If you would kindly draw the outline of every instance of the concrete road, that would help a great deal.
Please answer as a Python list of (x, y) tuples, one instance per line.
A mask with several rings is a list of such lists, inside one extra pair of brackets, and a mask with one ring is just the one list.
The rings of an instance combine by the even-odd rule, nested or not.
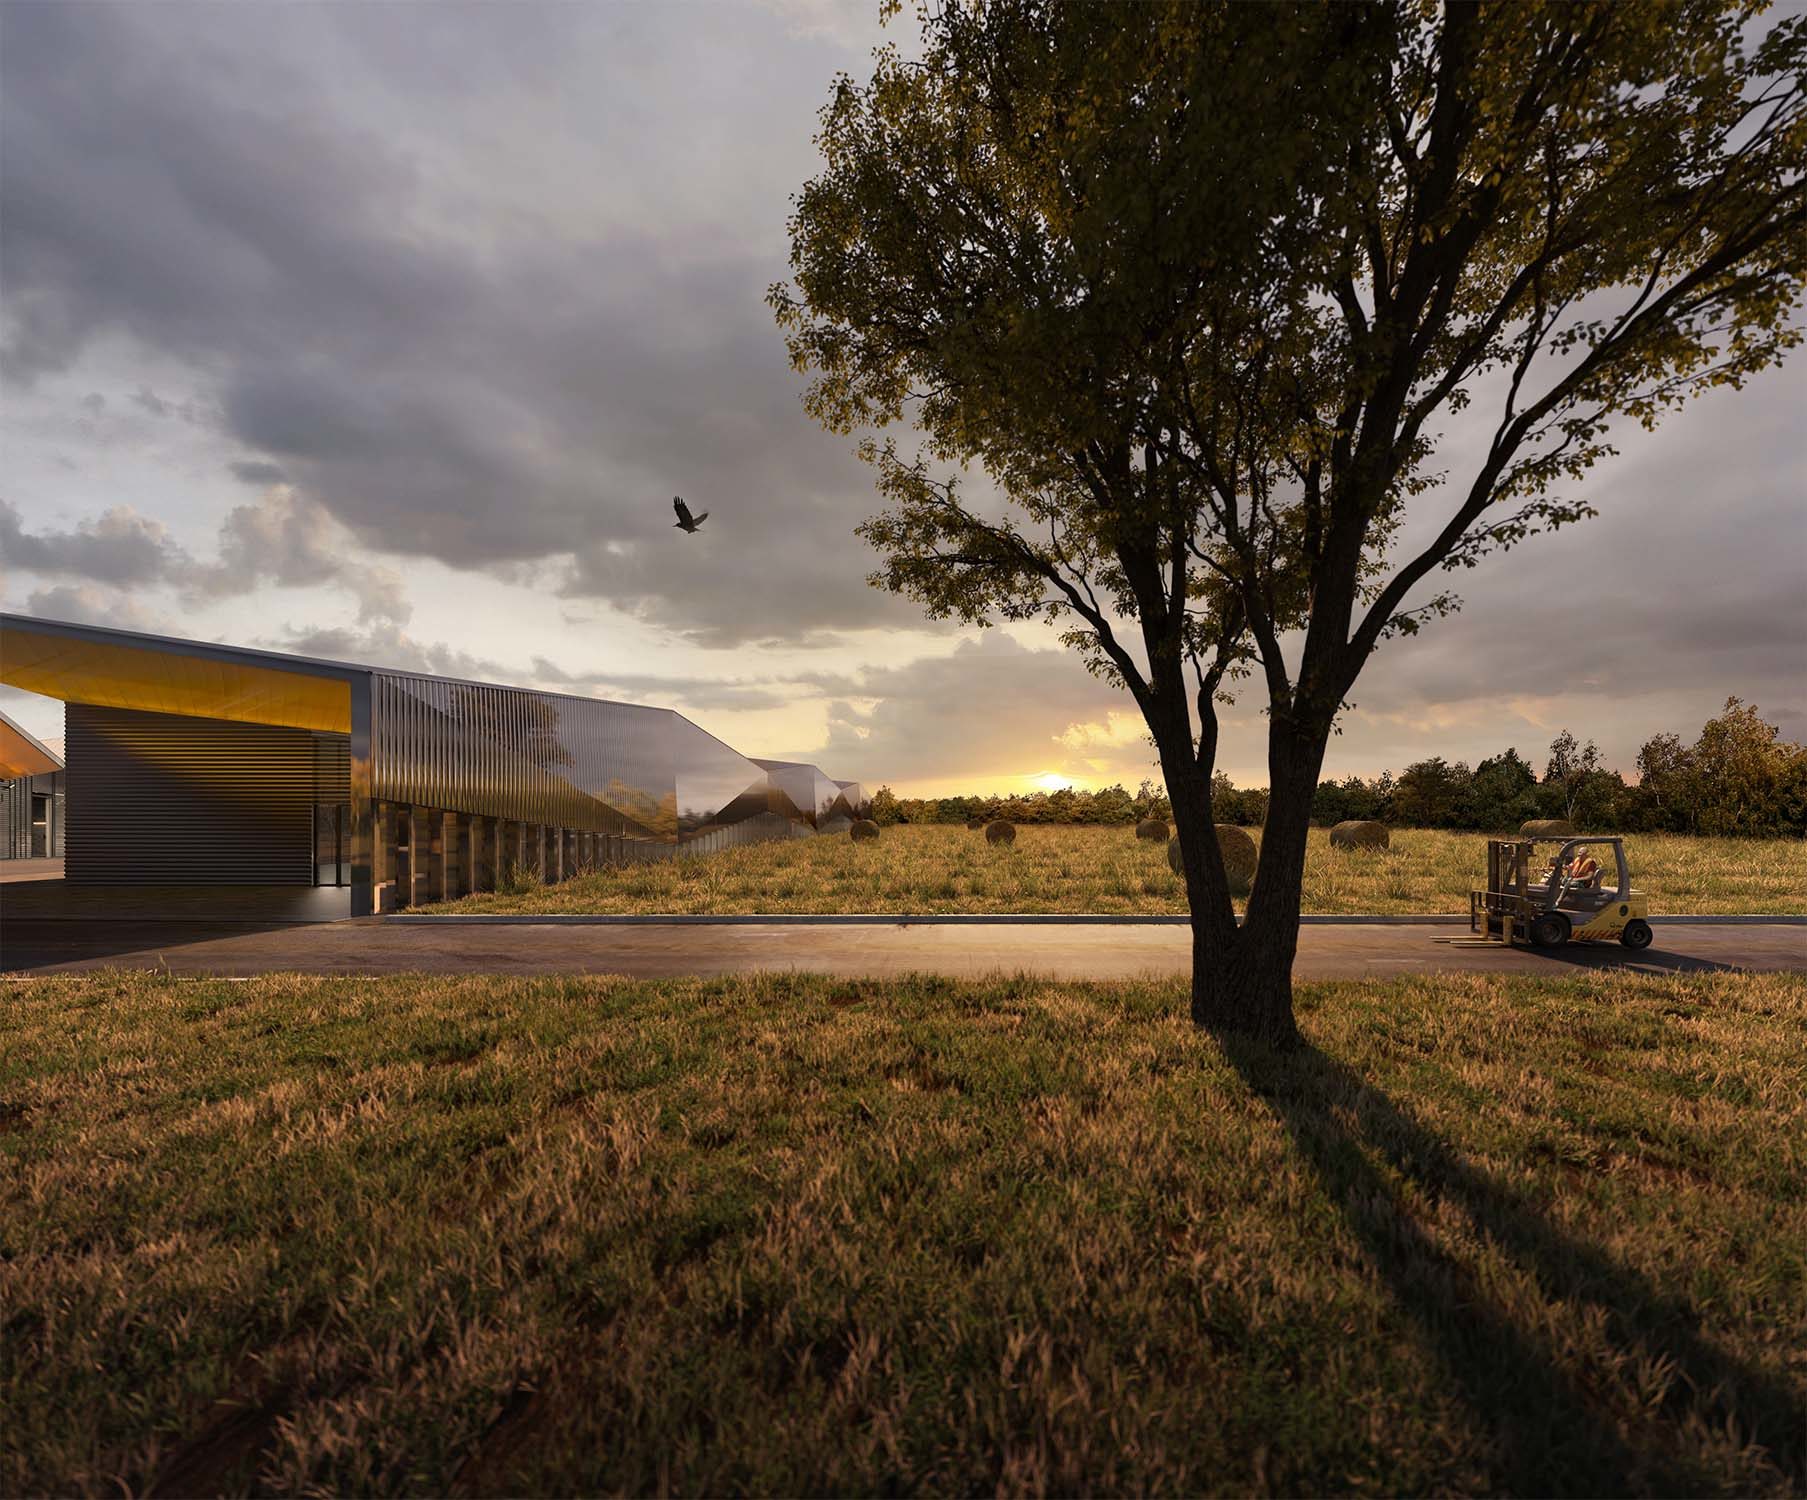
[[(1185, 974), (1189, 967), (1189, 931), (1183, 926), (1013, 924), (937, 925), (892, 921), (847, 925), (641, 923), (636, 925), (354, 921), (315, 925), (231, 925), (201, 921), (39, 921), (19, 917), (0, 927), (0, 969), (18, 973), (63, 973), (105, 968), (166, 969), (177, 974), (242, 976), (282, 970), (322, 974), (445, 973), (612, 973), (648, 977), (796, 970), (874, 978), (925, 970), (960, 977), (1023, 971), (1083, 980)], [(1618, 945), (1579, 945), (1546, 953), (1472, 941), (1462, 926), (1422, 924), (1303, 926), (1295, 972), (1299, 978), (1384, 977), (1443, 970), (1561, 974), (1579, 968), (1612, 968), (1650, 973), (1737, 968), (1758, 971), (1807, 970), (1807, 926), (1768, 922), (1729, 926), (1663, 925), (1659, 919), (1654, 947), (1634, 955)]]

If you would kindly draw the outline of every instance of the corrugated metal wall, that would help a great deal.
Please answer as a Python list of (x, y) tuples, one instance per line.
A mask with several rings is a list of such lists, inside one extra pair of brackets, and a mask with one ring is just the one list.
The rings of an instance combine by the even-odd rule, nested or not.
[(87, 884), (314, 884), (315, 735), (306, 730), (70, 704), (66, 712), (69, 812), (66, 842), (66, 879)]
[[(60, 856), (63, 851), (63, 835), (65, 814), (64, 773), (59, 771), (0, 782), (0, 859), (19, 859)], [(39, 798), (45, 815), (41, 824), (34, 826), (34, 800)]]

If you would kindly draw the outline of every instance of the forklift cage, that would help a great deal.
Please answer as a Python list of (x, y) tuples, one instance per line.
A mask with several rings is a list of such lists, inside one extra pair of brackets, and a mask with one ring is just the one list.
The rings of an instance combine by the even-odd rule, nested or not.
[[(1622, 838), (1613, 835), (1488, 840), (1487, 889), (1470, 891), (1470, 931), (1490, 933), (1497, 931), (1504, 941), (1511, 944), (1515, 934), (1528, 935), (1535, 918), (1555, 910), (1585, 920), (1593, 911), (1629, 896), (1631, 884)], [(1609, 897), (1604, 887), (1577, 881), (1571, 869), (1575, 851), (1583, 846), (1611, 845), (1617, 882)], [(1550, 879), (1530, 868), (1535, 849), (1539, 845), (1560, 845)]]

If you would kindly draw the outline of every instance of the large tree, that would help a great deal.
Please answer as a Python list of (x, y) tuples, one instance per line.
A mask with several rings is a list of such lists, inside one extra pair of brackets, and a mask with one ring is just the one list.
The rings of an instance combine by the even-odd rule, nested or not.
[[(840, 77), (821, 116), (822, 171), (798, 193), (792, 227), (794, 281), (770, 294), (818, 419), (848, 433), (911, 419), (921, 435), (911, 451), (865, 437), (887, 508), (861, 528), (885, 559), (874, 581), (964, 622), (1050, 617), (1093, 668), (1121, 682), (1144, 713), (1171, 796), (1194, 923), (1193, 1017), (1283, 1043), (1294, 1036), (1290, 985), (1309, 812), (1329, 735), (1376, 646), (1456, 607), (1436, 575), (1591, 512), (1577, 483), (1617, 437), (1715, 384), (1737, 384), (1792, 347), (1807, 244), (1802, 24), (1724, 3), (1280, 5), (987, 0), (924, 10), (920, 53), (882, 49), (868, 83)], [(1238, 927), (1210, 819), (1219, 708), (1248, 679), (1268, 717), (1270, 797), (1254, 891)]]

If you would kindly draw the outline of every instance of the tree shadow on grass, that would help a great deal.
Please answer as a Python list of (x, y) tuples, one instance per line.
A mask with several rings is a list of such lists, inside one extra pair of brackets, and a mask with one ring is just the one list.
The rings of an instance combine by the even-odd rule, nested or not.
[[(1224, 1038), (1225, 1054), (1281, 1121), (1395, 1300), (1492, 1439), (1487, 1489), (1526, 1494), (1694, 1493), (1726, 1487), (1724, 1470), (1704, 1471), (1698, 1452), (1761, 1447), (1742, 1460), (1742, 1489), (1761, 1474), (1765, 1488), (1800, 1489), (1803, 1475), (1801, 1394), (1714, 1346), (1687, 1300), (1660, 1290), (1616, 1258), (1551, 1222), (1539, 1204), (1481, 1169), (1341, 1062), (1308, 1044), (1283, 1053), (1237, 1038)], [(1512, 1309), (1485, 1260), (1444, 1246), (1427, 1226), (1428, 1214), (1454, 1207), (1476, 1237), (1534, 1282), (1534, 1307)], [(1565, 1346), (1565, 1330), (1589, 1329), (1593, 1349)]]

